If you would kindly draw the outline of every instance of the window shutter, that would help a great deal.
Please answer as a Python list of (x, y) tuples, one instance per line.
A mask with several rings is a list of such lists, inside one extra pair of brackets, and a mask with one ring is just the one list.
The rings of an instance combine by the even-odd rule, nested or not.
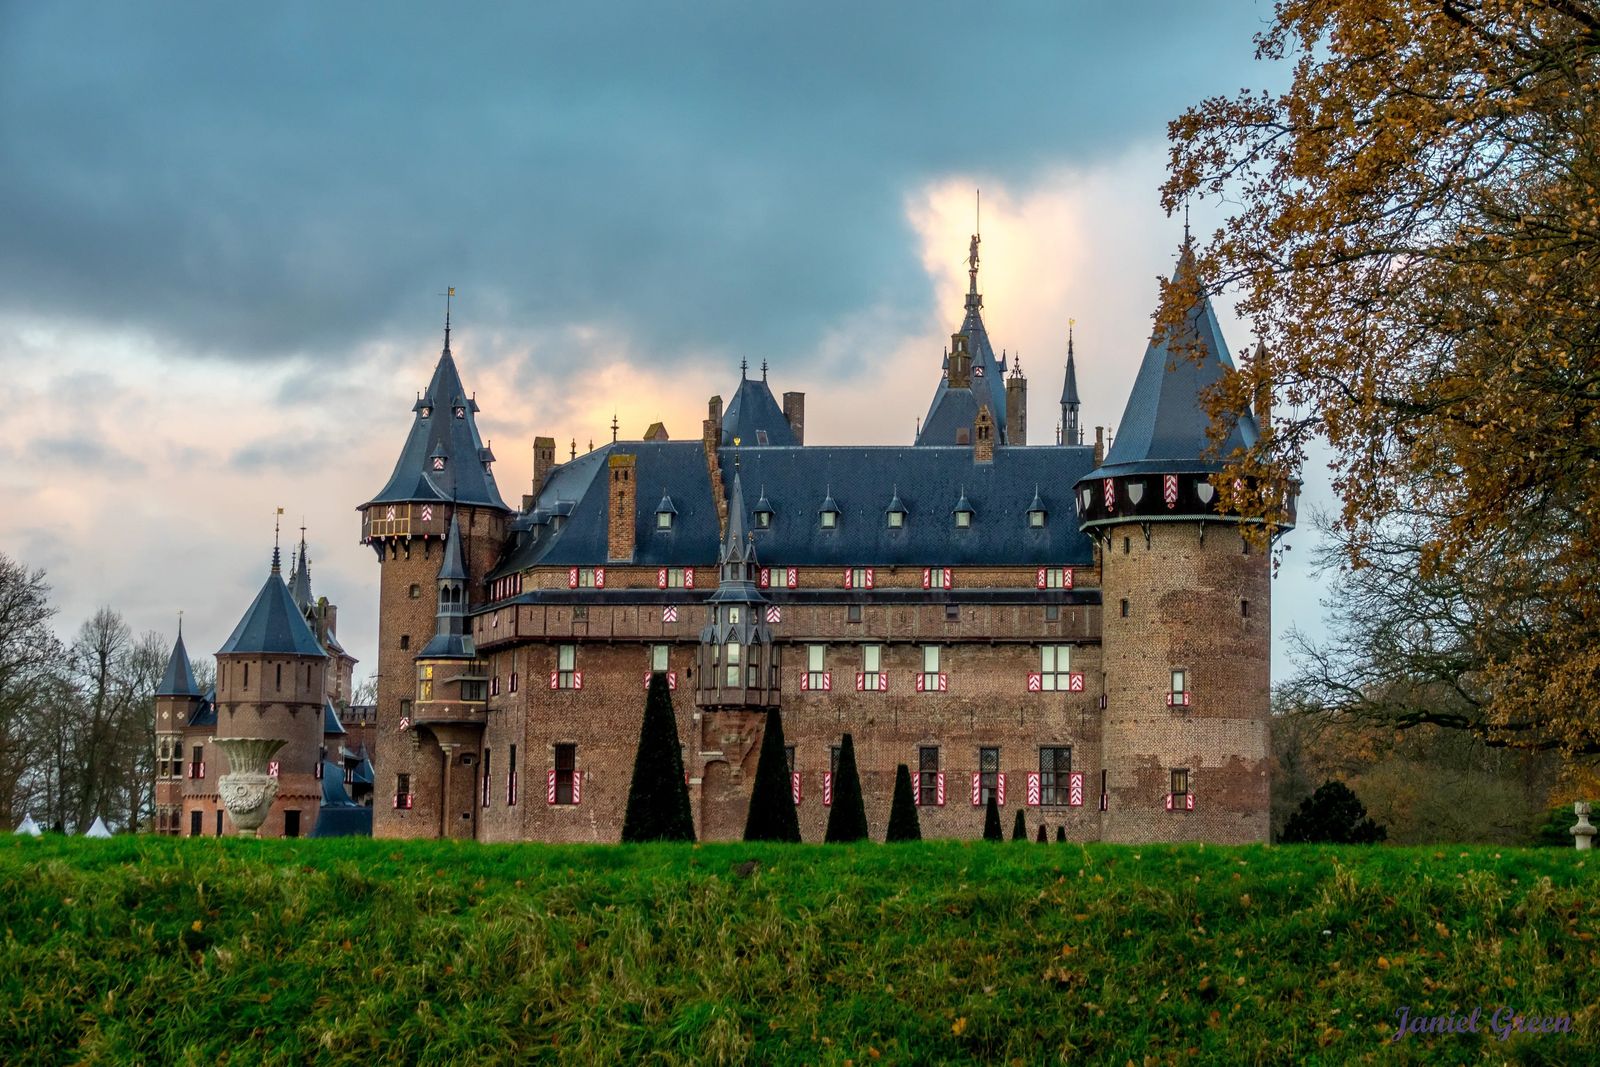
[(1074, 568), (1070, 567), (1063, 567), (1063, 588), (1069, 590), (1074, 589)]
[(944, 589), (948, 590), (952, 588), (953, 584), (953, 568), (943, 568), (942, 573), (942, 584)]
[(558, 688), (559, 671), (552, 671), (550, 674), (549, 688), (554, 690)]
[(547, 804), (554, 805), (556, 801), (556, 772), (553, 768), (547, 771)]
[(1172, 793), (1168, 793), (1165, 797), (1165, 810), (1172, 811), (1174, 806), (1173, 803), (1174, 798)]
[(826, 806), (831, 806), (832, 796), (832, 772), (823, 772), (823, 804)]
[(1045, 589), (1047, 586), (1047, 568), (1039, 567), (1036, 573), (1036, 589)]
[(1163, 476), (1163, 498), (1169, 509), (1174, 509), (1178, 498), (1178, 479), (1176, 475), (1168, 474)]
[(865, 588), (871, 591), (874, 587), (874, 568), (868, 566), (865, 570)]
[(799, 687), (801, 691), (809, 691), (809, 672), (803, 670), (800, 675), (800, 680)]
[(579, 568), (572, 566), (569, 570), (569, 580), (568, 585), (569, 589), (573, 589), (578, 588)]
[(580, 691), (583, 687), (583, 671), (573, 671), (573, 688)]
[(786, 570), (786, 584), (789, 589), (796, 589), (798, 586), (798, 567), (788, 567)]
[(269, 777), (276, 778), (280, 777), (280, 763), (276, 760), (269, 761), (268, 771)]
[(1086, 675), (1082, 672), (1073, 672), (1068, 674), (1069, 684), (1069, 691), (1074, 692), (1081, 692), (1085, 691), (1085, 681)]
[(1109, 511), (1114, 510), (1115, 500), (1115, 487), (1113, 478), (1103, 478), (1103, 496), (1105, 508)]
[(668, 569), (664, 567), (658, 568), (657, 581), (657, 589), (666, 589), (668, 585)]
[(1029, 672), (1027, 676), (1027, 692), (1042, 692), (1042, 674), (1039, 672)]
[(1195, 796), (1192, 792), (1185, 795), (1185, 804), (1186, 810), (1194, 810), (1195, 806)]
[(931, 588), (931, 568), (923, 568), (922, 577), (922, 586), (925, 590)]
[(936, 802), (937, 806), (944, 806), (946, 801), (946, 780), (944, 772), (938, 772), (936, 776)]
[(1082, 806), (1084, 802), (1084, 776), (1082, 772), (1071, 772), (1069, 776), (1069, 806)]
[(941, 672), (937, 675), (938, 681), (938, 692), (948, 692), (948, 674)]
[(801, 803), (802, 797), (801, 772), (791, 772), (791, 783), (793, 802), (797, 806)]
[(831, 671), (827, 671), (823, 672), (823, 683), (822, 687), (824, 691), (831, 691)]
[(878, 678), (878, 692), (888, 692), (889, 688), (889, 674), (885, 671), (880, 671)]
[(1029, 772), (1027, 776), (1027, 806), (1041, 806), (1041, 775), (1037, 772)]
[(577, 805), (581, 803), (581, 792), (583, 777), (583, 772), (574, 768), (572, 776), (572, 804)]
[(593, 586), (597, 589), (603, 589), (605, 586), (605, 569), (602, 567), (597, 567), (594, 571), (595, 578)]
[(856, 677), (856, 691), (865, 691), (865, 672), (857, 672)]
[(684, 588), (689, 589), (695, 588), (694, 575), (694, 567), (686, 567), (684, 570)]
[(997, 775), (997, 783), (996, 798), (998, 806), (1005, 806), (1006, 802), (1006, 774), (1000, 771)]
[(846, 589), (852, 589), (853, 577), (852, 568), (846, 567), (843, 572), (843, 587)]
[(761, 567), (758, 572), (758, 587), (762, 589), (766, 589), (770, 587), (770, 567)]
[(982, 796), (981, 773), (975, 771), (971, 777), (971, 802), (974, 807), (982, 806)]

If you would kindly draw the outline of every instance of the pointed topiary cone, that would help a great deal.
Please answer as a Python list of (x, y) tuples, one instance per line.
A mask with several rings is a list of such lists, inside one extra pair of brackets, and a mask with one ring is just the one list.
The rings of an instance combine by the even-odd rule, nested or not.
[(692, 813), (671, 697), (665, 674), (657, 672), (651, 675), (622, 832), (622, 842), (669, 841), (695, 841)]
[(1013, 827), (1012, 836), (1012, 841), (1028, 841), (1028, 836), (1025, 821), (1024, 812), (1019, 808), (1016, 813)]
[(994, 794), (991, 790), (987, 803), (983, 838), (987, 841), (1003, 841), (1004, 839), (997, 802)]
[(1056, 833), (1056, 841), (1059, 843), (1065, 843), (1067, 839), (1064, 826), (1058, 826)]
[(851, 734), (845, 733), (842, 738), (837, 769), (834, 775), (833, 794), (825, 836), (825, 843), (841, 843), (868, 839), (869, 835), (861, 787)]
[(920, 826), (908, 766), (902, 763), (897, 766), (896, 778), (889, 821), (885, 842), (912, 841), (921, 840)]
[(1048, 838), (1046, 828), (1042, 822), (1039, 827), (1036, 839), (1038, 843), (1048, 843)]
[(744, 841), (766, 841), (797, 842), (801, 840), (787, 763), (781, 715), (775, 707), (767, 713), (765, 726), (744, 834)]

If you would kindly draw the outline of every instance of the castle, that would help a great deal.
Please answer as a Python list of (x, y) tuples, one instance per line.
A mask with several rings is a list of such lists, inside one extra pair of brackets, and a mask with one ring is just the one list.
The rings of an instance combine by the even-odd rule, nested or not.
[[(793, 791), (805, 840), (822, 839), (841, 736), (852, 733), (871, 827), (883, 832), (898, 763), (909, 765), (924, 836), (977, 837), (988, 797), (1076, 840), (1253, 842), (1268, 840), (1270, 565), (1214, 497), (1215, 458), (1256, 440), (1254, 416), (1242, 412), (1213, 453), (1202, 394), (1232, 363), (1208, 299), (1191, 307), (1179, 335), (1152, 338), (1111, 449), (1083, 444), (1074, 355), (1069, 342), (1058, 444), (1027, 444), (1025, 377), (996, 354), (983, 324), (974, 236), (964, 316), (913, 445), (850, 447), (805, 444), (805, 394), (774, 392), (744, 372), (727, 408), (712, 397), (699, 439), (672, 441), (658, 423), (639, 441), (615, 441), (557, 464), (553, 439), (535, 438), (533, 486), (517, 508), (504, 502), (448, 342), (412, 412), (411, 428), (389, 481), (361, 508), (361, 535), (381, 566), (374, 834), (387, 837), (618, 841), (650, 675), (662, 671), (672, 689), (698, 838), (712, 841), (741, 835), (767, 710), (782, 707)], [(1177, 270), (1194, 269), (1187, 243)]]
[[(774, 392), (744, 370), (727, 409), (713, 396), (698, 439), (672, 441), (662, 426), (558, 462), (552, 438), (535, 438), (533, 483), (516, 508), (503, 500), (445, 329), (444, 347), (388, 482), (361, 507), (361, 538), (380, 562), (378, 695), (361, 744), (343, 744), (336, 710), (353, 662), (338, 648), (330, 606), (310, 600), (303, 539), (292, 581), (274, 572), (219, 657), (216, 693), (196, 693), (180, 638), (160, 696), (158, 808), (168, 832), (222, 833), (226, 816), (203, 772), (211, 735), (284, 736), (281, 789), (262, 833), (292, 833), (357, 801), (328, 782), (367, 783), (373, 833), (381, 837), (612, 842), (619, 839), (648, 684), (659, 671), (672, 691), (698, 838), (740, 837), (768, 711), (782, 707), (791, 785), (804, 840), (822, 839), (842, 735), (852, 734), (870, 826), (882, 834), (898, 764), (908, 765), (924, 837), (978, 837), (989, 799), (1073, 840), (1258, 842), (1269, 839), (1270, 562), (1219, 503), (1212, 480), (1228, 453), (1257, 439), (1255, 416), (1240, 412), (1214, 447), (1202, 395), (1232, 364), (1209, 300), (1200, 296), (1177, 330), (1152, 337), (1109, 452), (1099, 428), (1085, 445), (1070, 339), (1056, 443), (1028, 444), (1026, 378), (994, 351), (983, 322), (974, 236), (964, 312), (914, 444), (864, 447), (805, 445), (805, 394)], [(1195, 269), (1186, 241), (1177, 274)]]

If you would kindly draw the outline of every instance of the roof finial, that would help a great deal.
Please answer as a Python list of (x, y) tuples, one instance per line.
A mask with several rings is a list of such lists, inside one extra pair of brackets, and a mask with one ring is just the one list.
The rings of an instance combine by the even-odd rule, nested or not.
[(618, 436), (619, 421), (615, 410), (611, 422), (611, 427), (613, 443), (617, 442)]
[(449, 353), (450, 347), (451, 313), (451, 301), (455, 292), (455, 287), (447, 287), (447, 292), (441, 295), (446, 295), (447, 299), (447, 312), (445, 325), (444, 350)]
[(747, 369), (747, 359), (742, 356), (740, 365), (741, 373), (741, 380), (745, 380)]
[(274, 547), (271, 568), (271, 574), (280, 574), (280, 554), (279, 541), (281, 522), (281, 518), (285, 511), (281, 506), (276, 509), (274, 528)]
[(571, 441), (570, 458), (574, 461), (576, 457), (576, 441), (573, 437)]
[(767, 381), (768, 367), (767, 359), (763, 359), (761, 366), (763, 383)]
[(183, 615), (184, 614), (183, 609), (178, 609), (178, 636), (181, 640), (182, 635)]
[(1186, 248), (1191, 245), (1190, 218), (1189, 202), (1186, 196), (1184, 203), (1184, 244)]
[(981, 242), (981, 190), (978, 190), (978, 209), (975, 221), (975, 231), (971, 237), (969, 248), (969, 294), (974, 296), (978, 294), (977, 279), (979, 264), (979, 246)]

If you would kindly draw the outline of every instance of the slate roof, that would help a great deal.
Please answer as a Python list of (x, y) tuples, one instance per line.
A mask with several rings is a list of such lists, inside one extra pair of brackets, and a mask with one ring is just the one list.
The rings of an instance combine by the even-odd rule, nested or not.
[(187, 725), (195, 727), (213, 726), (217, 724), (217, 717), (215, 703), (215, 687), (206, 692), (191, 713)]
[(1069, 334), (1069, 340), (1063, 390), (1060, 401), (1062, 405), (1080, 405), (1080, 400), (1078, 390), (1073, 346), (1073, 342)]
[(324, 706), (323, 727), (323, 735), (345, 735), (347, 731), (343, 726), (337, 711), (332, 701), (326, 701)]
[[(391, 477), (370, 502), (449, 501), (506, 508), (489, 467), (492, 456), (484, 445), (475, 423), (476, 403), (464, 388), (450, 350), (447, 331), (445, 346), (428, 388), (414, 406), (414, 421)], [(445, 471), (433, 471), (430, 456), (441, 455), (446, 458)], [(457, 409), (463, 413), (461, 418), (454, 417)]]
[(156, 696), (196, 696), (200, 695), (195, 682), (180, 628), (179, 632), (164, 673), (156, 690)]
[[(790, 426), (766, 381), (743, 378), (724, 414), (720, 444), (731, 447), (737, 437), (743, 446), (794, 446), (799, 444)], [(761, 432), (766, 435), (765, 442), (760, 437)]]
[(917, 445), (955, 445), (955, 430), (962, 427), (971, 427), (979, 407), (986, 402), (995, 421), (997, 440), (1002, 443), (1008, 441), (1004, 389), (1005, 361), (996, 356), (981, 317), (982, 297), (969, 292), (965, 317), (960, 332), (967, 337), (972, 364), (970, 389), (951, 389), (946, 376), (941, 378), (916, 441)]
[(326, 654), (294, 601), (280, 574), (275, 551), (274, 564), (264, 585), (218, 654), (253, 653), (270, 653), (322, 657)]
[[(997, 447), (992, 463), (976, 464), (970, 446), (815, 446), (721, 449), (720, 466), (729, 487), (737, 469), (745, 484), (759, 485), (774, 514), (769, 527), (759, 528), (746, 517), (760, 559), (769, 565), (832, 566), (1089, 565), (1093, 558), (1090, 538), (1077, 529), (1072, 487), (1093, 465), (1093, 449), (1085, 446)], [(720, 527), (700, 442), (614, 442), (553, 470), (532, 511), (512, 524), (519, 540), (491, 577), (536, 565), (605, 565), (608, 553), (606, 460), (611, 452), (634, 454), (640, 494), (660, 484), (672, 496), (678, 515), (671, 531), (656, 530), (653, 509), (637, 508), (634, 564), (650, 566), (710, 565), (719, 559)], [(1028, 528), (1026, 514), (1037, 490), (1049, 513), (1044, 529)], [(970, 528), (957, 530), (952, 514), (964, 492), (976, 515)], [(836, 529), (823, 530), (818, 511), (830, 493), (841, 515)], [(888, 529), (886, 513), (895, 494), (907, 512), (903, 528)], [(555, 529), (561, 504), (569, 516)]]
[(309, 566), (305, 540), (302, 536), (295, 559), (289, 586), (292, 598), (303, 614), (310, 610), (313, 604), (313, 600), (309, 575)]
[(450, 524), (447, 534), (441, 566), (437, 576), (440, 581), (452, 580), (465, 582), (468, 578), (464, 564), (461, 547), (461, 536), (456, 514), (452, 512)]
[[(1234, 366), (1209, 298), (1203, 295), (1198, 305), (1192, 308), (1176, 334), (1152, 336), (1110, 450), (1102, 466), (1088, 476), (1096, 478), (1148, 473), (1201, 473), (1221, 470), (1224, 458), (1236, 448), (1252, 446), (1259, 436), (1255, 420), (1248, 412), (1238, 418), (1213, 459), (1206, 457), (1211, 444), (1206, 433), (1211, 422), (1201, 395)], [(1185, 246), (1174, 275), (1174, 282), (1186, 281), (1185, 274), (1194, 270), (1193, 253)]]

